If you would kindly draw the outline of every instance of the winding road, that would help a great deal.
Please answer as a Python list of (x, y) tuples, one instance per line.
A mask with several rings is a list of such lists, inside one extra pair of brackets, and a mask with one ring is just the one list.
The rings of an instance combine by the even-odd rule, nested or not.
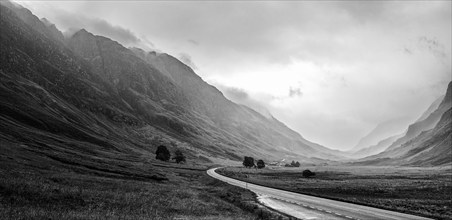
[(244, 188), (246, 188), (256, 193), (260, 202), (269, 207), (300, 219), (354, 219), (371, 220), (375, 219), (390, 220), (400, 220), (404, 219), (408, 220), (429, 219), (427, 218), (391, 211), (360, 205), (344, 202), (311, 196), (281, 190), (257, 185), (249, 183), (223, 176), (214, 171), (219, 168), (208, 169), (207, 174), (212, 177), (227, 183)]

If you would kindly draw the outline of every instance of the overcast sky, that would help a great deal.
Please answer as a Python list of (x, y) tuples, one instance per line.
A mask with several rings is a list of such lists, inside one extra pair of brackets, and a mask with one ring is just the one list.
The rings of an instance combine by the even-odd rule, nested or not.
[(91, 32), (109, 37), (127, 46), (134, 46), (165, 52), (179, 58), (194, 69), (203, 79), (219, 88), (230, 99), (250, 106), (265, 114), (270, 113), (309, 140), (335, 149), (349, 149), (378, 124), (392, 120), (400, 122), (400, 131), (421, 115), (436, 98), (445, 93), (447, 84), (451, 79), (451, 1), (370, 1), (366, 2), (352, 1), (300, 1), (262, 1), (240, 2), (212, 1), (206, 2), (188, 1), (96, 1), (92, 2), (74, 1), (19, 2), (30, 9), (38, 16), (47, 18), (63, 31), (82, 27)]

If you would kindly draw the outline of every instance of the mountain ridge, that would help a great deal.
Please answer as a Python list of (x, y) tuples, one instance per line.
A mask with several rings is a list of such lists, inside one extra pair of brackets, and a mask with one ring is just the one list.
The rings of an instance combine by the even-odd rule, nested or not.
[(451, 116), (452, 112), (452, 81), (449, 82), (446, 94), (437, 109), (431, 112), (424, 120), (418, 121), (409, 126), (407, 131), (404, 136), (398, 139), (393, 143), (384, 151), (378, 154), (374, 155), (359, 160), (354, 164), (375, 165), (392, 165), (415, 166), (447, 166), (452, 164), (452, 120)]
[(403, 130), (402, 124), (408, 124), (406, 118), (400, 118), (396, 119), (390, 120), (379, 124), (366, 135), (360, 139), (358, 143), (350, 150), (348, 151), (352, 152), (356, 152), (364, 148), (365, 148), (369, 147), (373, 145), (377, 145), (379, 141), (383, 140), (402, 132)]
[[(83, 29), (61, 42), (52, 32), (53, 26), (46, 26), (35, 16), (30, 16), (32, 23), (41, 22), (42, 26), (28, 26), (15, 18), (15, 12), (6, 10), (2, 3), (2, 44), (8, 53), (2, 53), (2, 57), (1, 76), (12, 84), (16, 84), (21, 80), (13, 80), (17, 74), (42, 92), (44, 98), (62, 111), (56, 111), (48, 106), (43, 107), (37, 106), (30, 111), (35, 115), (22, 122), (19, 116), (9, 112), (9, 121), (16, 120), (11, 126), (30, 122), (44, 114), (50, 117), (74, 118), (78, 120), (61, 121), (61, 126), (76, 130), (85, 130), (82, 136), (97, 136), (89, 139), (102, 139), (104, 144), (117, 149), (119, 143), (126, 145), (125, 149), (148, 154), (152, 152), (155, 146), (143, 147), (150, 141), (157, 143), (172, 143), (173, 147), (181, 146), (191, 151), (186, 154), (192, 157), (209, 156), (240, 160), (242, 155), (252, 155), (264, 158), (303, 158), (309, 161), (309, 157), (341, 158), (326, 148), (317, 151), (318, 146), (306, 140), (277, 120), (270, 120), (250, 109), (233, 103), (225, 98), (219, 90), (203, 81), (192, 69), (168, 56), (162, 57), (164, 62), (177, 62), (169, 66), (173, 67), (162, 74), (162, 66), (157, 65), (153, 66), (119, 43), (104, 37), (94, 35)], [(180, 84), (186, 80), (177, 81), (181, 70), (191, 74), (192, 85)], [(13, 93), (9, 84), (2, 84), (12, 97), (22, 95)], [(53, 127), (45, 119), (36, 129), (43, 127)], [(21, 63), (30, 63), (30, 69), (16, 68)], [(3, 106), (14, 106), (16, 101), (10, 99)], [(21, 105), (14, 111), (25, 112), (27, 107)], [(117, 144), (106, 140), (109, 135), (113, 135)], [(24, 93), (33, 94), (30, 87), (23, 88)], [(46, 27), (36, 34), (35, 27)], [(60, 134), (52, 129), (48, 135)], [(133, 141), (118, 140), (133, 138)], [(75, 128), (71, 123), (79, 124)], [(196, 88), (197, 83), (202, 86)], [(65, 109), (72, 109), (68, 113)]]

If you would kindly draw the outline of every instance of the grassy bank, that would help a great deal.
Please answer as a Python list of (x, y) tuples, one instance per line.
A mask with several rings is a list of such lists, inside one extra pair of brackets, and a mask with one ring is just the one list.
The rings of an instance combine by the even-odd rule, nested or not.
[[(224, 175), (263, 185), (285, 189), (296, 192), (329, 198), (361, 204), (413, 214), (440, 219), (452, 219), (452, 178), (450, 169), (410, 168), (366, 167), (319, 167), (289, 168), (269, 168), (261, 170), (238, 168), (227, 168), (218, 171)], [(301, 172), (307, 168), (316, 172), (316, 176), (312, 178), (303, 178)]]
[(127, 178), (122, 179), (70, 173), (44, 173), (18, 172), (13, 170), (7, 171), (2, 169), (0, 173), (0, 217), (10, 219), (39, 219), (43, 218), (60, 219), (210, 219), (286, 219), (283, 215), (268, 210), (256, 203), (255, 196), (252, 192), (223, 183), (205, 175), (203, 171), (195, 171), (180, 169), (166, 169), (175, 175), (166, 181), (156, 181), (135, 180)]
[[(287, 219), (286, 217), (263, 207), (257, 203), (255, 194), (249, 191), (223, 183), (208, 176), (205, 171), (207, 166), (178, 165), (171, 163), (146, 162), (133, 165), (129, 163), (122, 164), (130, 167), (112, 165), (109, 170), (74, 166), (69, 168), (61, 169), (61, 165), (53, 164), (55, 169), (50, 168), (52, 163), (46, 164), (47, 170), (38, 165), (32, 166), (24, 160), (25, 165), (16, 159), (12, 160), (0, 156), (0, 215), (2, 219), (169, 219)], [(149, 170), (150, 175), (146, 174), (145, 169)], [(140, 166), (141, 173), (136, 170)]]

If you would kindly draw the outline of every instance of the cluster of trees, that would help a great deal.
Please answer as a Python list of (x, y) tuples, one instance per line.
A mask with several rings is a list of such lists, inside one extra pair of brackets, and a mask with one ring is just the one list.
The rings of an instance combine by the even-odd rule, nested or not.
[[(253, 157), (251, 157), (245, 156), (244, 159), (243, 163), (242, 163), (244, 167), (249, 168), (258, 168), (260, 169), (265, 167), (265, 162), (262, 160), (258, 160), (256, 164), (253, 162), (255, 161)], [(302, 176), (306, 178), (308, 178), (312, 177), (316, 175), (315, 173), (307, 169), (302, 172)], [(300, 167), (301, 164), (297, 161), (293, 161), (289, 164), (286, 164), (285, 167)]]
[[(171, 157), (171, 154), (167, 147), (163, 145), (159, 145), (156, 151), (156, 159), (164, 161), (169, 161)], [(172, 159), (176, 161), (176, 163), (182, 163), (186, 162), (186, 158), (183, 154), (181, 150), (177, 149), (174, 153), (174, 157)]]
[(255, 158), (246, 156), (245, 155), (244, 160), (242, 164), (247, 168), (256, 168), (256, 167), (260, 169), (264, 168), (265, 166), (265, 162), (261, 159), (256, 162), (256, 164), (254, 163), (254, 159)]
[(300, 167), (301, 165), (298, 161), (294, 162), (296, 161), (293, 161), (289, 164), (285, 164), (285, 167)]

